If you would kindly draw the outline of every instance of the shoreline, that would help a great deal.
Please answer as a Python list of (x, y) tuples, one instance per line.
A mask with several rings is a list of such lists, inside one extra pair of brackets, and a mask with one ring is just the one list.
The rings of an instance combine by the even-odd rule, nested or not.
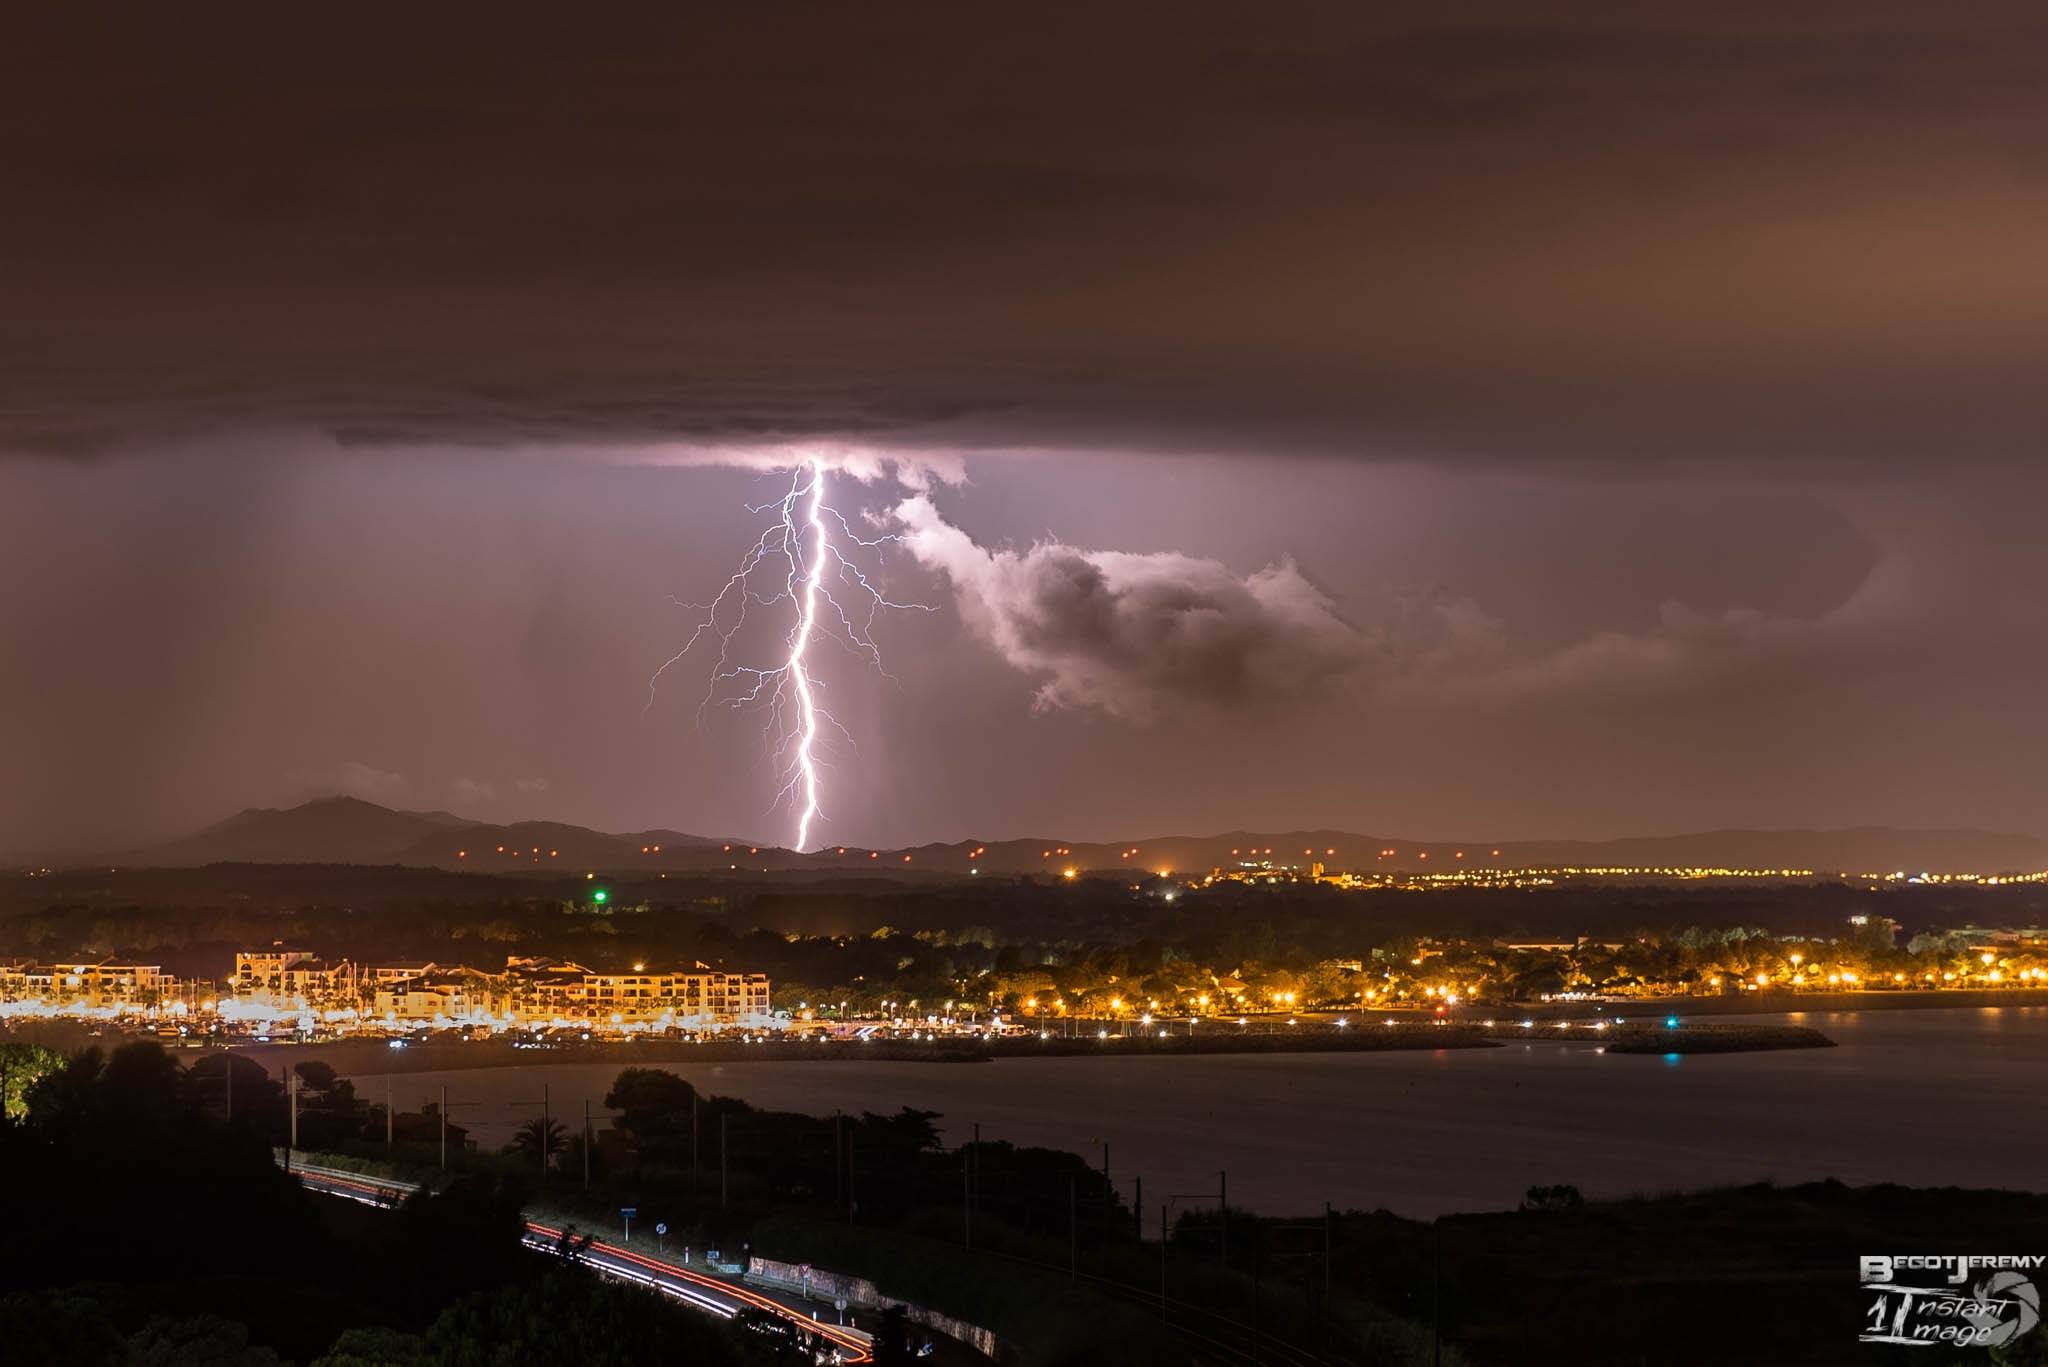
[(2014, 1006), (2048, 1006), (2048, 992), (2038, 988), (1954, 989), (1915, 989), (1907, 988), (1840, 991), (1761, 991), (1737, 994), (1629, 998), (1611, 1001), (1554, 1002), (1462, 1008), (1457, 1017), (1461, 1022), (1490, 1015), (1539, 1020), (1656, 1016), (1795, 1015), (1817, 1012), (1988, 1008)]
[[(1787, 992), (1469, 1007), (1441, 1026), (1416, 1012), (1350, 1013), (1354, 1024), (1341, 1032), (1330, 1023), (1338, 1013), (1303, 1014), (1304, 1030), (1277, 1025), (1241, 1034), (1226, 1020), (1207, 1021), (1196, 1036), (983, 1040), (770, 1041), (766, 1042), (654, 1040), (580, 1042), (547, 1049), (515, 1048), (509, 1038), (416, 1043), (399, 1050), (377, 1037), (333, 1039), (309, 1043), (241, 1042), (223, 1046), (281, 1071), (291, 1060), (322, 1059), (343, 1074), (389, 1074), (573, 1063), (636, 1064), (847, 1061), (963, 1064), (1038, 1057), (1179, 1057), (1251, 1054), (1406, 1052), (1495, 1047), (1522, 1037), (1518, 1022), (1624, 1020), (1630, 1028), (1672, 1016), (1716, 1035), (1740, 1026), (1706, 1026), (1699, 1017), (1793, 1017), (1832, 1012), (2048, 1007), (2048, 993), (2037, 989), (1951, 990), (1924, 991)], [(20, 1022), (0, 1031), (0, 1038), (36, 1042), (67, 1053), (93, 1045), (105, 1047), (154, 1035), (99, 1034), (85, 1021)], [(171, 1047), (173, 1056), (198, 1055), (203, 1049)], [(1768, 1031), (1799, 1029), (1789, 1025), (1756, 1027)], [(1761, 1050), (1800, 1046), (1762, 1043)]]
[(621, 1067), (682, 1064), (846, 1062), (970, 1065), (1026, 1058), (1110, 1058), (1343, 1053), (1430, 1052), (1451, 1049), (1490, 1049), (1502, 1046), (1474, 1025), (1437, 1026), (1416, 1022), (1391, 1029), (1197, 1036), (997, 1041), (917, 1042), (913, 1041), (741, 1043), (641, 1039), (632, 1043), (594, 1041), (547, 1049), (515, 1048), (510, 1041), (490, 1040), (418, 1044), (394, 1051), (382, 1040), (358, 1039), (309, 1044), (259, 1044), (235, 1048), (235, 1052), (280, 1069), (289, 1060), (319, 1058), (345, 1077), (508, 1067), (601, 1064)]

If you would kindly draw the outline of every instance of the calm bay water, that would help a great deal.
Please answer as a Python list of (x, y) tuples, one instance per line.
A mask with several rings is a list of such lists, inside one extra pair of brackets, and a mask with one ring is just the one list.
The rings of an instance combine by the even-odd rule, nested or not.
[[(1513, 1207), (1529, 1186), (1569, 1182), (1590, 1195), (1611, 1196), (1762, 1180), (1811, 1180), (2048, 1189), (2048, 1007), (1808, 1013), (1768, 1019), (1815, 1026), (1839, 1041), (1839, 1049), (1677, 1058), (1605, 1055), (1591, 1044), (1542, 1039), (1498, 1049), (1408, 1053), (1017, 1060), (978, 1065), (869, 1062), (664, 1064), (708, 1092), (737, 1096), (759, 1107), (824, 1114), (914, 1107), (940, 1112), (948, 1143), (979, 1121), (985, 1139), (1074, 1149), (1097, 1159), (1106, 1140), (1115, 1177), (1142, 1176), (1151, 1192), (1213, 1191), (1217, 1169), (1228, 1169), (1232, 1203), (1276, 1214), (1380, 1205), (1409, 1216)], [(596, 1114), (617, 1065), (565, 1064), (397, 1074), (389, 1082), (406, 1110), (448, 1088), (453, 1115), (484, 1144), (502, 1143), (521, 1120), (535, 1115), (545, 1083), (552, 1112), (575, 1128), (586, 1100)], [(385, 1078), (358, 1075), (358, 1094), (381, 1100)]]

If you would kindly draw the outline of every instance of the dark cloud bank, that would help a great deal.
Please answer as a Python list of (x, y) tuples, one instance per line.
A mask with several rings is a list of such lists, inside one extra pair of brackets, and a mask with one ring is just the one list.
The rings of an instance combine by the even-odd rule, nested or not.
[(0, 55), (0, 138), (10, 189), (0, 233), (0, 445), (74, 454), (236, 425), (316, 428), (349, 445), (857, 436), (933, 444), (1188, 447), (1506, 460), (1520, 456), (1847, 465), (2038, 452), (2047, 282), (2037, 267), (2044, 203), (2037, 131), (2048, 112), (2048, 29), (2032, 5), (1669, 5), (1599, 15), (1569, 4), (1174, 6), (981, 7), (805, 4), (760, 7), (363, 4), (332, 11), (233, 2), (209, 7), (41, 6), (14, 17)]

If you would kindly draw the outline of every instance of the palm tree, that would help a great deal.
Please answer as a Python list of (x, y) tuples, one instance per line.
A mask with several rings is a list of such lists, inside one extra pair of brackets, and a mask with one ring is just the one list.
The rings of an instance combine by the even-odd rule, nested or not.
[(545, 1166), (552, 1166), (567, 1147), (567, 1133), (564, 1124), (536, 1117), (520, 1126), (506, 1152), (532, 1159), (545, 1155)]

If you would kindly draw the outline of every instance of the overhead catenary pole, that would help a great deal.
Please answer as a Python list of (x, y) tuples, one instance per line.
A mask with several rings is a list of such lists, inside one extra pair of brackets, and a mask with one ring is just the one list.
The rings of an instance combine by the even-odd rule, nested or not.
[(1334, 1220), (1331, 1203), (1325, 1201), (1324, 1238), (1323, 1296), (1326, 1304), (1329, 1295), (1331, 1282), (1331, 1266)]
[(1227, 1170), (1219, 1170), (1219, 1265), (1228, 1268), (1227, 1246), (1228, 1222), (1227, 1183)]
[(1110, 1232), (1110, 1211), (1114, 1197), (1110, 1161), (1110, 1146), (1108, 1140), (1103, 1140), (1103, 1188), (1101, 1204), (1101, 1236), (1104, 1255), (1106, 1258)]
[(1160, 1210), (1160, 1316), (1163, 1324), (1168, 1318), (1167, 1308), (1168, 1298), (1167, 1282), (1168, 1272), (1168, 1215), (1170, 1202), (1162, 1203)]

